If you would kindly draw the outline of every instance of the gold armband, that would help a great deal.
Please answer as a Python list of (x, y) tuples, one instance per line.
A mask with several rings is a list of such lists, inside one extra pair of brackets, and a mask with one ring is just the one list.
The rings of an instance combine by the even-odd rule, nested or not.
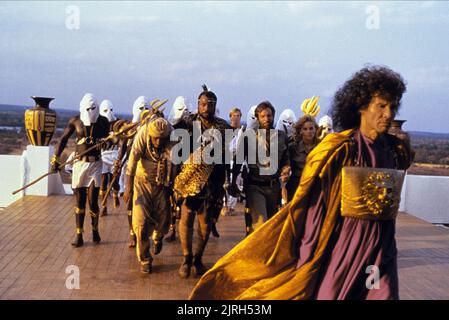
[(392, 169), (361, 167), (344, 167), (342, 173), (342, 185), (341, 212), (342, 216), (370, 220), (391, 220), (396, 218), (399, 206), (402, 187), (405, 175), (405, 171)]
[(53, 155), (50, 161), (50, 164), (53, 165), (57, 164), (59, 165), (61, 164), (60, 159), (57, 155)]

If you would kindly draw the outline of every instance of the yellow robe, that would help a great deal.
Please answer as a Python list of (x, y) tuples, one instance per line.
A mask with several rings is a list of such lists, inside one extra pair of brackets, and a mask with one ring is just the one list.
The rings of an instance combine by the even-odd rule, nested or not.
[[(353, 159), (350, 140), (355, 130), (351, 129), (338, 133), (330, 134), (309, 154), (302, 176), (300, 184), (292, 201), (283, 208), (273, 217), (253, 233), (238, 244), (227, 254), (220, 259), (199, 281), (190, 295), (190, 299), (268, 299), (272, 300), (281, 299), (312, 299), (315, 291), (322, 261), (326, 254), (326, 248), (335, 226), (339, 212), (341, 196), (341, 169), (345, 166), (352, 165)], [(304, 223), (304, 217), (308, 210), (311, 190), (320, 178), (326, 209), (326, 214), (320, 232), (317, 246), (311, 259), (297, 269), (299, 236)], [(407, 149), (399, 140), (395, 140), (396, 144), (395, 148), (399, 153), (400, 160), (408, 163)]]

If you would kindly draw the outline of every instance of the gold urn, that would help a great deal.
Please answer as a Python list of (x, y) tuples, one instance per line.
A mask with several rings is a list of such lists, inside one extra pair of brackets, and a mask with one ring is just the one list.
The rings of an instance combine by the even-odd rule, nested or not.
[(402, 126), (406, 121), (407, 120), (401, 120), (395, 119), (394, 121), (393, 119), (390, 127), (388, 133), (394, 135), (405, 142), (410, 146), (410, 136), (407, 132), (403, 131)]
[(56, 112), (48, 107), (50, 103), (54, 98), (40, 97), (32, 96), (31, 98), (35, 101), (36, 105), (34, 108), (29, 109), (25, 111), (24, 120), (25, 118), (25, 127), (27, 134), (28, 138), (32, 145), (37, 146), (48, 146), (55, 131), (56, 127)]

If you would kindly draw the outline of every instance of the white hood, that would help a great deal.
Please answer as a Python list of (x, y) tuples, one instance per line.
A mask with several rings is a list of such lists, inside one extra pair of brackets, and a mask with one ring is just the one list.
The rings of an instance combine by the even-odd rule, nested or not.
[(93, 94), (89, 93), (86, 93), (82, 99), (80, 103), (80, 118), (84, 125), (86, 126), (90, 126), (91, 124), (96, 122), (100, 113), (100, 111), (98, 103), (96, 99)]
[(103, 100), (100, 105), (100, 115), (104, 116), (105, 117), (111, 122), (116, 120), (116, 118), (114, 114), (112, 102), (109, 100)]
[(257, 106), (255, 105), (248, 110), (246, 121), (246, 126), (247, 128), (256, 129), (259, 127), (259, 124), (257, 119), (255, 115), (255, 110)]
[(321, 129), (321, 133), (319, 139), (323, 139), (326, 135), (332, 132), (333, 132), (333, 122), (331, 118), (327, 115), (321, 117), (318, 123), (318, 125)]
[(135, 101), (133, 105), (133, 117), (132, 122), (135, 123), (139, 122), (140, 120), (140, 116), (143, 111), (143, 110), (147, 110), (150, 109), (150, 102), (148, 98), (144, 96), (139, 96)]
[(288, 137), (291, 137), (293, 131), (292, 129), (293, 125), (297, 120), (296, 116), (293, 110), (289, 109), (285, 109), (281, 114), (277, 122), (275, 129), (282, 131), (286, 133)]
[(180, 122), (182, 118), (190, 114), (190, 110), (191, 110), (190, 104), (184, 96), (178, 96), (175, 100), (169, 114), (168, 119), (171, 125), (175, 125)]

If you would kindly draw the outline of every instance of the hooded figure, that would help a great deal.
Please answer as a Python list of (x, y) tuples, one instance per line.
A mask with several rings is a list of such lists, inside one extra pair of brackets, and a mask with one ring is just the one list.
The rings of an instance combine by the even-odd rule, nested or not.
[(333, 123), (331, 118), (327, 115), (321, 117), (318, 123), (319, 129), (317, 133), (318, 139), (321, 140), (328, 134), (333, 132)]
[(251, 107), (248, 112), (246, 122), (246, 128), (248, 128), (257, 129), (259, 125), (258, 122), (258, 121), (255, 115), (255, 110), (257, 106), (258, 105), (255, 105)]
[(178, 96), (175, 100), (172, 108), (169, 114), (168, 119), (168, 120), (172, 125), (176, 125), (181, 119), (190, 114), (190, 109), (192, 108), (189, 108), (190, 104), (184, 96)]
[(89, 93), (86, 93), (83, 97), (80, 103), (80, 118), (84, 125), (85, 126), (90, 126), (91, 124), (96, 122), (99, 116), (100, 112), (99, 106), (97, 101), (93, 94)]
[(109, 122), (112, 122), (116, 120), (117, 119), (114, 114), (112, 102), (109, 100), (103, 100), (100, 105), (100, 115), (101, 115), (107, 118)]
[(135, 123), (139, 122), (140, 120), (140, 116), (143, 111), (144, 110), (148, 110), (150, 107), (150, 102), (148, 98), (144, 96), (139, 96), (135, 101), (133, 105), (133, 117), (132, 122)]
[(292, 127), (293, 125), (297, 120), (296, 116), (293, 110), (289, 109), (285, 109), (281, 114), (277, 122), (275, 129), (286, 132), (285, 133), (289, 139), (292, 135)]

